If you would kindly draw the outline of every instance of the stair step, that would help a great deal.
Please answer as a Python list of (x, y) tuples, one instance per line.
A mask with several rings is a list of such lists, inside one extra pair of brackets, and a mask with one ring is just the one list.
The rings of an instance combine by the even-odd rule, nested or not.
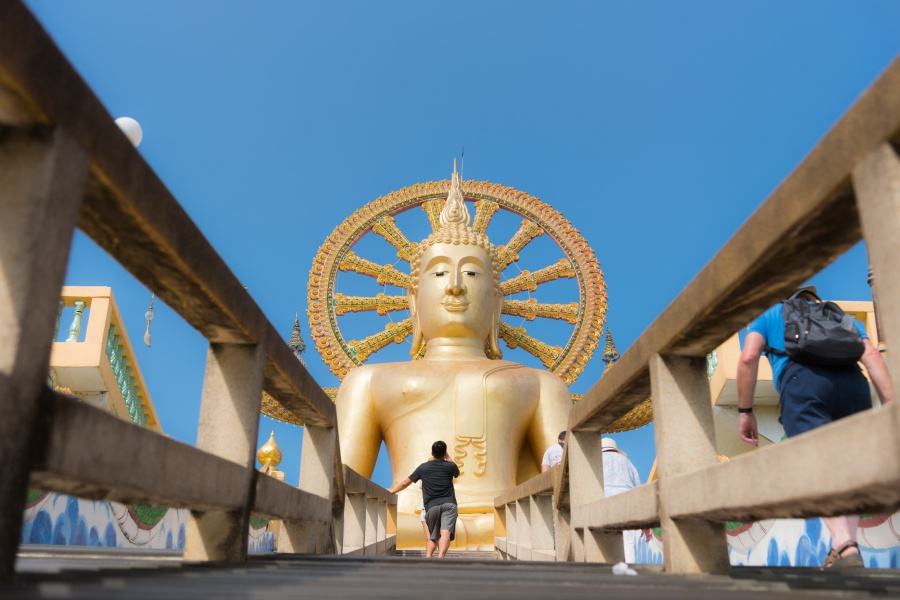
[[(446, 555), (447, 558), (461, 558), (479, 560), (496, 560), (496, 555), (494, 551), (481, 551), (459, 550), (449, 549)], [(425, 551), (421, 549), (404, 549), (402, 550), (395, 550), (394, 556), (408, 558), (425, 558)]]

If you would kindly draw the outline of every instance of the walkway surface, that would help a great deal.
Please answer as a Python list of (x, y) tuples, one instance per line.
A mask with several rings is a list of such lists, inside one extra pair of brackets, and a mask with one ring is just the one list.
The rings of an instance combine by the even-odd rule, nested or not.
[(101, 599), (124, 598), (132, 600), (188, 597), (194, 599), (256, 598), (265, 599), (339, 598), (392, 599), (457, 599), (505, 598), (545, 600), (582, 599), (715, 599), (841, 598), (867, 596), (900, 597), (900, 570), (867, 570), (851, 574), (796, 568), (736, 568), (729, 577), (664, 575), (658, 566), (637, 567), (638, 576), (614, 576), (610, 565), (476, 560), (471, 558), (431, 559), (404, 557), (289, 556), (252, 556), (248, 562), (240, 565), (182, 563), (179, 555), (173, 553), (151, 560), (138, 554), (126, 556), (105, 551), (88, 555), (69, 553), (49, 556), (23, 552), (18, 560), (19, 581), (12, 587), (0, 588), (0, 599), (51, 598)]

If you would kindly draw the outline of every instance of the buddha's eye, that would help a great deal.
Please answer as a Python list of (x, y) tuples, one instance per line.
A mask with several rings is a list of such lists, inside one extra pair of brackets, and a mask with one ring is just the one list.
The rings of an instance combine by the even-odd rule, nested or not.
[(464, 274), (468, 276), (475, 277), (481, 276), (481, 273), (480, 273), (473, 271), (463, 271)]
[(444, 276), (448, 274), (448, 271), (437, 271), (430, 274), (435, 277), (440, 277)]

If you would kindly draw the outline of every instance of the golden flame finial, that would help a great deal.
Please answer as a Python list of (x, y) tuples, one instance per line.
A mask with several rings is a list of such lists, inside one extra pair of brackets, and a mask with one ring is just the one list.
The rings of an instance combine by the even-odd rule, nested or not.
[(257, 458), (262, 466), (261, 471), (268, 472), (275, 469), (281, 463), (283, 456), (282, 452), (276, 443), (274, 437), (274, 431), (272, 431), (269, 439), (264, 445), (260, 447), (257, 453)]
[(448, 196), (447, 201), (440, 215), (440, 227), (457, 226), (461, 225), (465, 227), (470, 227), (470, 216), (464, 201), (458, 171), (455, 158), (450, 190)]

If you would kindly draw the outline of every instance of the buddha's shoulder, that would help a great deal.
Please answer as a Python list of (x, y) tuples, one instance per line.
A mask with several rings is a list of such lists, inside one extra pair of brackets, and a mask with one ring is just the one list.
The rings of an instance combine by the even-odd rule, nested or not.
[(547, 379), (561, 381), (555, 374), (545, 369), (535, 368), (526, 366), (519, 363), (503, 360), (491, 360), (489, 364), (492, 367), (499, 367), (504, 370), (508, 370), (512, 373), (524, 373), (539, 379)]
[(342, 385), (346, 383), (357, 384), (374, 380), (384, 377), (390, 377), (398, 374), (416, 370), (416, 365), (419, 364), (419, 369), (422, 368), (420, 363), (411, 361), (401, 362), (372, 364), (362, 365), (351, 369), (344, 378)]
[[(368, 382), (384, 378), (415, 373), (438, 375), (443, 375), (449, 372), (471, 370), (474, 364), (467, 362), (437, 361), (422, 360), (362, 365), (350, 370), (343, 382)], [(486, 360), (477, 362), (477, 367), (481, 368), (485, 373), (491, 373), (491, 377), (513, 377), (520, 378), (525, 377), (545, 385), (566, 387), (561, 379), (550, 371), (525, 366), (516, 362), (501, 360)]]
[(510, 366), (499, 371), (498, 374), (504, 374), (510, 378), (525, 379), (529, 381), (533, 385), (540, 387), (542, 396), (546, 395), (557, 396), (564, 398), (569, 398), (568, 388), (560, 377), (550, 371), (543, 369), (529, 367), (516, 363), (501, 360), (492, 362), (502, 367)]

